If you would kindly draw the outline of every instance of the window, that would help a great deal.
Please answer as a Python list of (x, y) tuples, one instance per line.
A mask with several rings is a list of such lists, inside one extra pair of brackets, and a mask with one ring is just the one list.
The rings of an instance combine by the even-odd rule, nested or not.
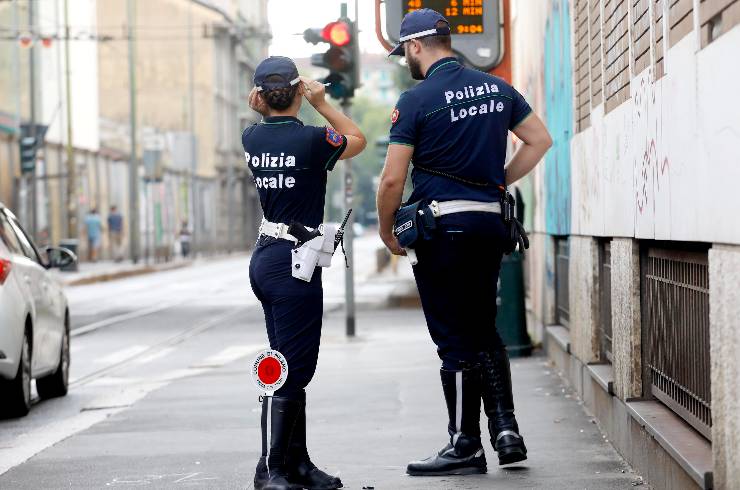
[(740, 0), (701, 0), (700, 7), (701, 41), (701, 46), (703, 47), (710, 43), (739, 23), (740, 23)]
[(15, 219), (11, 218), (9, 221), (11, 227), (14, 231), (21, 248), (23, 255), (36, 262), (41, 264), (42, 262), (34, 246), (23, 230)]
[(650, 35), (651, 29), (649, 2), (654, 0), (630, 0), (632, 3), (632, 25), (631, 34), (633, 46), (632, 50), (634, 66), (634, 74), (638, 74), (650, 66), (650, 57), (651, 39)]
[(590, 54), (589, 43), (590, 39), (589, 30), (589, 0), (576, 0), (575, 5), (575, 91), (576, 131), (582, 131), (590, 126), (591, 93), (590, 72)]
[(604, 0), (604, 21), (603, 26), (604, 38), (604, 57), (603, 61), (605, 85), (605, 112), (608, 112), (630, 98), (629, 88), (630, 78), (629, 47), (628, 0)]
[(654, 1), (653, 10), (654, 29), (655, 49), (655, 79), (661, 78), (664, 74), (664, 33), (663, 16), (664, 2), (669, 0), (651, 0)]
[(611, 290), (611, 269), (610, 238), (599, 242), (599, 293), (600, 297), (599, 302), (600, 309), (599, 322), (600, 360), (605, 361), (612, 362), (612, 313)]
[(0, 211), (0, 239), (12, 254), (25, 254), (13, 230), (4, 214)]
[(669, 9), (669, 34), (670, 46), (674, 45), (693, 30), (693, 0), (666, 0), (670, 2)]
[(706, 246), (670, 243), (664, 246), (648, 246), (643, 250), (641, 284), (642, 307), (643, 363), (644, 368), (643, 381), (645, 395), (652, 395), (679, 415), (707, 438), (711, 440), (711, 392), (709, 326), (709, 278)]
[(592, 107), (601, 104), (603, 99), (602, 94), (602, 37), (601, 14), (601, 4), (600, 0), (590, 0), (589, 14), (590, 16), (590, 47), (591, 65), (590, 69), (591, 73), (591, 85)]
[(555, 237), (555, 289), (556, 323), (568, 327), (569, 325), (569, 281), (568, 277), (569, 271), (569, 244), (568, 237)]

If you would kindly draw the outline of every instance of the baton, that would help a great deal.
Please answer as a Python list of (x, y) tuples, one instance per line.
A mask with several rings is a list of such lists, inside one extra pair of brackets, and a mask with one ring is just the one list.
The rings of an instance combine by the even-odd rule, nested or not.
[(344, 231), (346, 225), (352, 212), (352, 208), (350, 208), (346, 214), (342, 222), (335, 235), (334, 248), (335, 251), (343, 239)]

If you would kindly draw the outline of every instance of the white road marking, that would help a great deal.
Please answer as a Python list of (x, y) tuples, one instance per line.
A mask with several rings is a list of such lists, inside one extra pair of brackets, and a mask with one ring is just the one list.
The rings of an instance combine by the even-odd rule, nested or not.
[(96, 398), (84, 406), (79, 413), (66, 419), (53, 422), (45, 426), (19, 436), (9, 444), (0, 448), (0, 475), (14, 467), (23, 463), (35, 455), (49, 447), (79, 432), (83, 431), (113, 415), (131, 406), (153, 391), (163, 387), (175, 380), (204, 373), (208, 369), (177, 369), (163, 374), (145, 382), (138, 378), (100, 378), (96, 381), (102, 386), (123, 385), (122, 381), (129, 381), (123, 388), (115, 387), (111, 391)]
[[(105, 359), (112, 364), (95, 372), (71, 381), (71, 387), (98, 381), (101, 386), (109, 386), (110, 390), (84, 406), (80, 412), (63, 420), (55, 420), (49, 424), (32, 430), (17, 437), (0, 447), (0, 475), (23, 463), (35, 455), (67, 438), (87, 429), (113, 415), (124, 410), (137, 402), (153, 391), (165, 386), (171, 382), (184, 377), (205, 373), (210, 368), (198, 369), (176, 369), (148, 379), (105, 376), (114, 370), (135, 360), (135, 356), (149, 350), (150, 354), (169, 348), (244, 312), (241, 308), (210, 319), (152, 346), (135, 345), (97, 360)], [(185, 480), (184, 483), (195, 480)]]
[(118, 392), (107, 400), (109, 408), (97, 410), (85, 410), (73, 416), (63, 420), (56, 420), (45, 426), (19, 436), (7, 446), (0, 448), (0, 475), (14, 467), (23, 463), (41, 451), (59, 442), (104, 420), (111, 415), (119, 412), (142, 398), (152, 391), (165, 385), (161, 382), (133, 386)]
[(198, 368), (201, 367), (220, 367), (252, 354), (264, 348), (264, 345), (256, 344), (251, 344), (249, 345), (239, 345), (227, 347), (218, 353), (208, 357), (201, 362), (190, 367)]
[(115, 364), (135, 356), (149, 349), (149, 346), (143, 345), (134, 345), (126, 348), (121, 349), (103, 357), (95, 359), (94, 362), (100, 364)]
[(149, 363), (167, 356), (172, 353), (176, 349), (173, 347), (169, 347), (153, 353), (143, 356), (133, 361), (134, 364), (140, 365)]

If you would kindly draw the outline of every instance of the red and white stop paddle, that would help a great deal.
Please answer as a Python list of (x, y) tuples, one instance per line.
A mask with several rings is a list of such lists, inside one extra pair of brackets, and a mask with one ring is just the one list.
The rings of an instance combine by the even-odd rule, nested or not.
[(267, 349), (259, 352), (253, 363), (252, 370), (252, 378), (259, 391), (266, 396), (272, 396), (278, 389), (282, 387), (286, 380), (288, 375), (288, 365), (286, 360), (282, 354), (275, 350)]

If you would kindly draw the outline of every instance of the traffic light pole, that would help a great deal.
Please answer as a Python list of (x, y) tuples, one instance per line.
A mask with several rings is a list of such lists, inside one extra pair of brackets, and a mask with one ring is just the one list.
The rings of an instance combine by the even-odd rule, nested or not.
[[(351, 214), (345, 228), (344, 239), (344, 250), (346, 255), (347, 267), (345, 270), (345, 290), (346, 334), (349, 337), (354, 337), (356, 324), (355, 317), (354, 269), (354, 257), (353, 246), (354, 232), (353, 228), (354, 220), (354, 215)], [(352, 208), (353, 194), (353, 184), (352, 159), (347, 159), (344, 163), (344, 188), (345, 208), (348, 209)], [(344, 98), (341, 105), (344, 113), (347, 117), (351, 117), (351, 99)]]
[(128, 39), (128, 50), (130, 121), (130, 152), (129, 175), (129, 230), (131, 259), (134, 263), (138, 263), (140, 256), (140, 235), (139, 212), (139, 171), (137, 153), (137, 125), (136, 102), (136, 83), (135, 68), (136, 58), (134, 32), (134, 27), (136, 19), (135, 6), (135, 0), (128, 0), (127, 5)]
[[(38, 136), (37, 132), (36, 119), (36, 51), (35, 46), (33, 43), (28, 51), (29, 55), (29, 110), (30, 136), (36, 139)], [(34, 239), (38, 241), (37, 228), (37, 156), (34, 155), (33, 169), (28, 178), (30, 190), (31, 207), (30, 208), (31, 215), (28, 224), (30, 224), (31, 234)], [(33, 2), (29, 2), (28, 7), (28, 22), (31, 29), (35, 29), (35, 10)], [(35, 144), (38, 149), (38, 141)]]
[(73, 148), (73, 129), (72, 110), (71, 87), (71, 65), (69, 44), (70, 42), (70, 32), (68, 0), (65, 0), (64, 5), (65, 39), (65, 83), (67, 136), (66, 141), (67, 195), (66, 194), (67, 220), (67, 237), (71, 239), (77, 239), (78, 235), (77, 198), (76, 163)]

